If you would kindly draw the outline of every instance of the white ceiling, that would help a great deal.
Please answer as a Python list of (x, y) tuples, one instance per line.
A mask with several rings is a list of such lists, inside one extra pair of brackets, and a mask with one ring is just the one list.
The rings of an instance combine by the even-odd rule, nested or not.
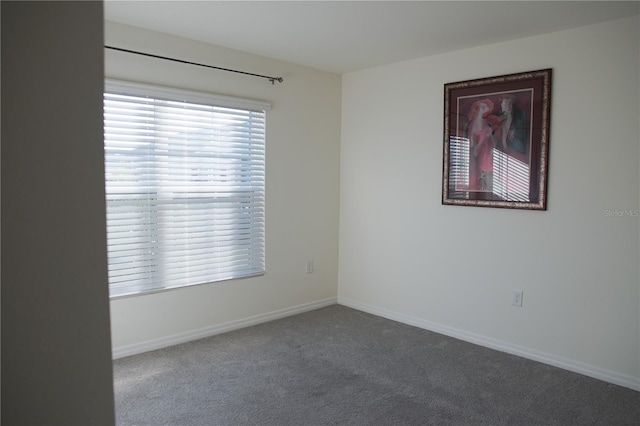
[(350, 72), (388, 63), (577, 27), (638, 14), (640, 2), (636, 1), (327, 1), (133, 1), (105, 0), (105, 19), (111, 21), (176, 35), (217, 45), (336, 73)]

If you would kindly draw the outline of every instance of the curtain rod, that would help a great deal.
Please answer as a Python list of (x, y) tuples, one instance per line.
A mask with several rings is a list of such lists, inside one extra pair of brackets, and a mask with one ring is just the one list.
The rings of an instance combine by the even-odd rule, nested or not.
[(273, 85), (276, 81), (282, 83), (284, 78), (280, 77), (275, 77), (251, 73), (232, 69), (225, 68), (204, 64), (178, 59), (142, 52), (126, 49), (110, 46), (105, 45), (104, 47), (108, 49), (140, 55), (154, 58), (167, 60), (181, 63), (186, 64), (199, 66), (224, 71), (242, 74), (257, 77), (268, 79)]

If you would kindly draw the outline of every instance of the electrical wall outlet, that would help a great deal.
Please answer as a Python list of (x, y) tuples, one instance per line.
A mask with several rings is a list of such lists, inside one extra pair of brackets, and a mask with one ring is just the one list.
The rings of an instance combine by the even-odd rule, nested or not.
[(308, 260), (306, 263), (306, 273), (309, 274), (313, 273), (313, 260)]
[(510, 303), (514, 306), (521, 307), (523, 306), (523, 291), (521, 290), (513, 290), (512, 293), (512, 303)]

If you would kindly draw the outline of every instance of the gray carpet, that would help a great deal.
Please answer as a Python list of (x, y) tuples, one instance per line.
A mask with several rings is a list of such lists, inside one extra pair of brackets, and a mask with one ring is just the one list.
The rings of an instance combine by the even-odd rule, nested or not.
[(161, 350), (116, 360), (114, 366), (117, 425), (297, 425), (640, 425), (640, 393), (594, 379), (340, 306), (334, 306)]

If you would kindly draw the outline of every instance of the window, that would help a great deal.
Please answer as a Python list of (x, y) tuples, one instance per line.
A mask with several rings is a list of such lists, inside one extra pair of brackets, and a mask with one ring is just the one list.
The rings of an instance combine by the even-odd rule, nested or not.
[(106, 185), (108, 261), (110, 295), (114, 297), (263, 274), (265, 270), (265, 132), (267, 103), (109, 80), (105, 84), (104, 107), (105, 179)]

